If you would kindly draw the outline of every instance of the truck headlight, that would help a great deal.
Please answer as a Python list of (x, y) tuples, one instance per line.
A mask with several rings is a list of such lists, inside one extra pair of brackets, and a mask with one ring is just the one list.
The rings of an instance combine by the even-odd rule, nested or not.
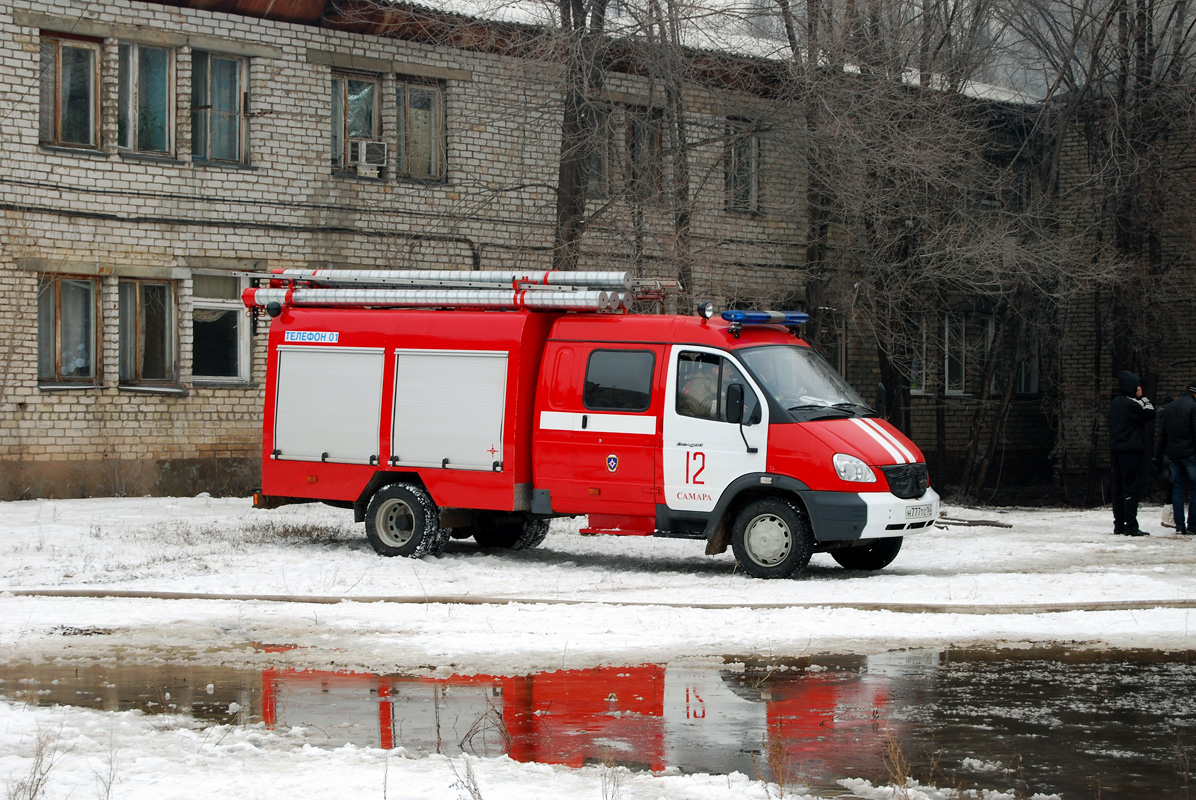
[(842, 480), (852, 482), (876, 482), (877, 479), (874, 472), (867, 464), (857, 457), (846, 454), (836, 454), (833, 458), (833, 464), (837, 473)]

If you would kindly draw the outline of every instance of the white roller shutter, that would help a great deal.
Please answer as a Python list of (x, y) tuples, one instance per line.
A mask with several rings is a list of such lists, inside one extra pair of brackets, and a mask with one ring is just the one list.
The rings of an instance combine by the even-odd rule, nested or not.
[(379, 452), (380, 420), (384, 353), (383, 349), (288, 346), (279, 346), (274, 435), (274, 445), (278, 458), (286, 459), (351, 463), (369, 463)]
[(396, 350), (396, 383), (394, 397), (394, 426), (392, 432), (392, 453), (396, 464), (464, 469), (491, 469), (503, 460), (502, 438), (507, 376), (507, 353), (500, 351), (452, 351)]

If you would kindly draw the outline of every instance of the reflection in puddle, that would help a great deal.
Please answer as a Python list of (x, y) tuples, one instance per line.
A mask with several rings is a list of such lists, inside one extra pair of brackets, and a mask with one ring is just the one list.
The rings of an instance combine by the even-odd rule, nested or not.
[(609, 762), (642, 769), (745, 774), (772, 780), (781, 769), (788, 784), (805, 783), (813, 790), (833, 791), (845, 776), (889, 782), (894, 745), (910, 760), (913, 776), (939, 785), (1059, 793), (1069, 797), (1168, 796), (1188, 786), (1187, 763), (1196, 734), (1196, 677), (1186, 652), (900, 651), (879, 656), (754, 663), (642, 665), (544, 672), (521, 676), (379, 675), (275, 669), (248, 671), (181, 665), (146, 666), (110, 660), (77, 666), (0, 664), (0, 693), (38, 706), (61, 704), (103, 709), (187, 714), (207, 722), (304, 729), (312, 744), (403, 748), (411, 754), (464, 752), (570, 766)]

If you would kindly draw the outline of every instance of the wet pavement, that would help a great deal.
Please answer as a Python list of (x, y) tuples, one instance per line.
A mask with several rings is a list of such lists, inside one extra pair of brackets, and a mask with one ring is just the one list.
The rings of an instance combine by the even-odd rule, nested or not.
[(1063, 794), (1063, 798), (1189, 797), (1189, 760), (1196, 755), (1196, 652), (1017, 649), (991, 650), (897, 651), (881, 655), (759, 660), (729, 657), (722, 663), (645, 664), (509, 676), (417, 674), (393, 675), (277, 669), (240, 670), (171, 663), (171, 659), (128, 661), (116, 650), (110, 657), (84, 663), (0, 664), (0, 695), (39, 706), (66, 705), (113, 711), (137, 709), (150, 714), (186, 714), (205, 722), (304, 730), (311, 745), (402, 748), (410, 754), (461, 752), (572, 766), (603, 762), (641, 769), (723, 773), (735, 771), (830, 795), (844, 793), (838, 779), (857, 777), (883, 784), (906, 775), (936, 786)]

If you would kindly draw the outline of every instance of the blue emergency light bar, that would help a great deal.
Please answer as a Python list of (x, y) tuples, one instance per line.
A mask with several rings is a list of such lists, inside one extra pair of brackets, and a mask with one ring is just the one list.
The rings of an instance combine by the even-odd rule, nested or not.
[(810, 314), (803, 312), (789, 311), (785, 312), (779, 311), (752, 311), (729, 310), (722, 312), (722, 318), (734, 325), (757, 324), (779, 324), (787, 326), (798, 326), (808, 321)]

